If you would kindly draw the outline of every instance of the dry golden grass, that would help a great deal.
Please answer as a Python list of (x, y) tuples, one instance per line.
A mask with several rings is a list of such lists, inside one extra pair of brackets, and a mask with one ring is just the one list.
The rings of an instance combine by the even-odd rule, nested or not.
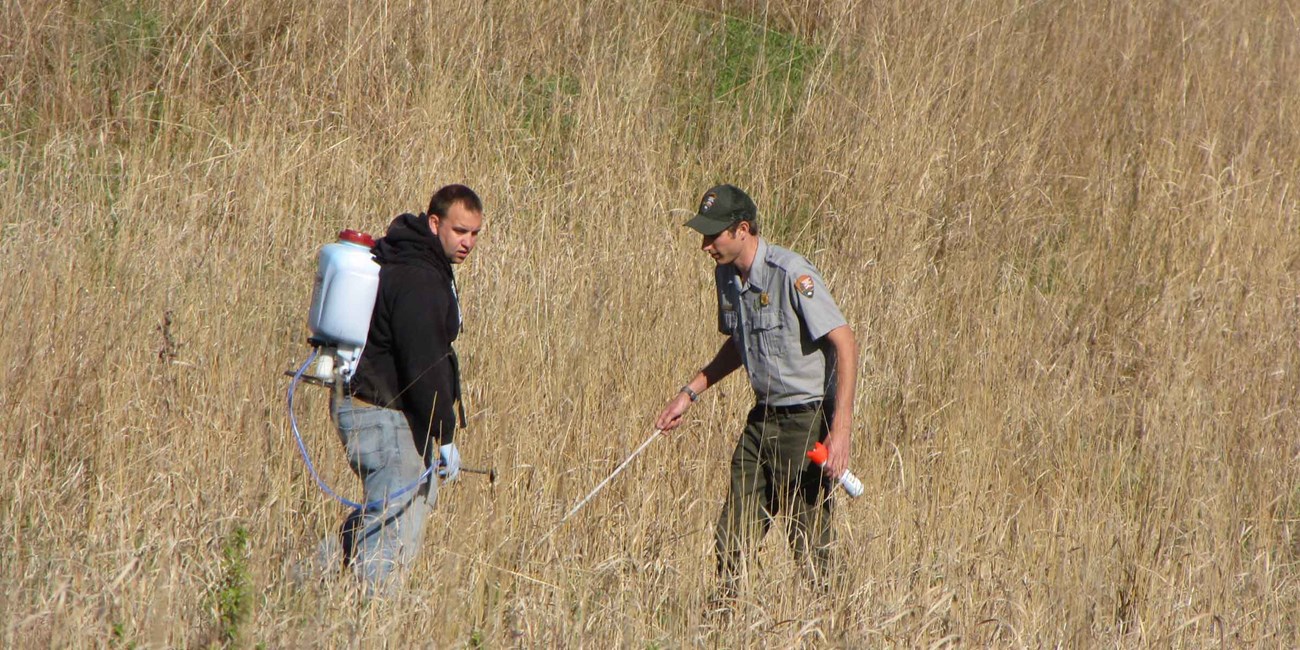
[[(0, 482), (0, 644), (6, 647), (601, 646), (1295, 646), (1300, 643), (1300, 488), (1297, 399), (1300, 370), (1300, 19), (1292, 2), (1220, 2), (737, 2), (254, 3), (0, 1), (0, 293), (4, 478)], [(461, 343), (473, 421), (460, 446), (469, 464), (497, 466), (503, 476), (494, 490), (473, 476), (445, 490), (406, 596), (364, 605), (349, 580), (295, 589), (288, 572), (343, 515), (309, 480), (288, 436), (282, 372), (302, 359), (314, 252), (344, 226), (380, 232), (396, 212), (418, 209), (437, 185), (461, 180), (486, 199), (488, 231), (461, 276), (468, 330)], [(705, 396), (679, 434), (658, 443), (562, 530), (539, 538), (648, 434), (652, 414), (716, 347), (709, 261), (682, 222), (703, 188), (725, 179), (752, 190), (773, 240), (806, 253), (824, 271), (863, 348), (854, 465), (869, 494), (839, 509), (840, 552), (849, 558), (843, 591), (824, 601), (805, 592), (780, 535), (771, 535), (736, 621), (714, 628), (701, 613), (713, 582), (711, 540), (730, 449), (751, 396), (739, 375)], [(358, 494), (326, 417), (323, 395), (304, 387), (300, 415), (323, 474), (346, 494)]]

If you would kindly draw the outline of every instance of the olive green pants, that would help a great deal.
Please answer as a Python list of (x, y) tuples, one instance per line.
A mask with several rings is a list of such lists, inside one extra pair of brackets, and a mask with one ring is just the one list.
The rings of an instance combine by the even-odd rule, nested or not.
[(819, 409), (795, 413), (775, 413), (756, 406), (750, 413), (731, 460), (730, 489), (716, 528), (716, 548), (719, 572), (726, 595), (735, 596), (739, 577), (753, 560), (753, 552), (777, 516), (788, 519), (788, 537), (797, 560), (817, 589), (828, 589), (831, 572), (829, 547), (832, 542), (830, 482), (806, 456), (816, 442), (824, 440), (829, 428), (830, 414)]

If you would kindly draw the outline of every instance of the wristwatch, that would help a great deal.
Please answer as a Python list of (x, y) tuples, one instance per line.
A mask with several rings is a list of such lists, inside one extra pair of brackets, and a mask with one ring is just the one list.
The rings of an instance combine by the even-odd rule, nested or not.
[(699, 394), (690, 388), (689, 384), (682, 386), (678, 391), (686, 393), (692, 402), (696, 402), (699, 398)]

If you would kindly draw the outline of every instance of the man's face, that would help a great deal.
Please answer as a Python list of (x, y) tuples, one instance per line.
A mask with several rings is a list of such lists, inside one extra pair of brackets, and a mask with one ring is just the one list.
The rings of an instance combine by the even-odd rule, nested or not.
[(704, 235), (701, 248), (713, 258), (718, 265), (732, 264), (743, 252), (745, 239), (748, 235), (748, 223), (742, 221), (734, 232), (729, 228), (716, 235)]
[(458, 202), (450, 207), (446, 216), (441, 219), (435, 215), (430, 215), (430, 228), (438, 238), (448, 259), (455, 264), (463, 263), (476, 244), (482, 225), (483, 218), (481, 213), (466, 209), (462, 203)]

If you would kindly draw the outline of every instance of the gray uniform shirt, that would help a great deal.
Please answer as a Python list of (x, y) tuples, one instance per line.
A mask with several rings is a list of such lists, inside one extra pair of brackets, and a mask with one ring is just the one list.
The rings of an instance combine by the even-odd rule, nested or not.
[(809, 261), (788, 249), (769, 244), (761, 236), (747, 285), (733, 265), (720, 265), (714, 270), (718, 297), (718, 323), (720, 333), (730, 335), (746, 369), (758, 403), (770, 406), (786, 406), (820, 400), (834, 391), (834, 351), (825, 335), (846, 322), (817, 271)]

